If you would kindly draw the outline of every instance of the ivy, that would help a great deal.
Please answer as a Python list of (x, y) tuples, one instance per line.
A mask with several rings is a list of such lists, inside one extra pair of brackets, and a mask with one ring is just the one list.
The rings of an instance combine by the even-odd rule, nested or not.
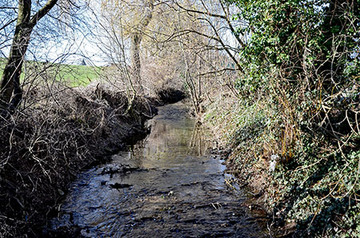
[[(245, 97), (241, 100), (250, 102), (260, 101), (269, 103), (276, 117), (270, 119), (266, 127), (254, 126), (237, 131), (242, 135), (252, 135), (271, 134), (277, 141), (272, 146), (271, 151), (262, 150), (263, 155), (272, 152), (281, 156), (281, 161), (274, 171), (268, 173), (273, 180), (269, 182), (267, 204), (280, 219), (298, 223), (296, 235), (316, 237), (326, 236), (353, 237), (360, 235), (360, 225), (356, 224), (360, 217), (360, 161), (359, 109), (360, 101), (360, 41), (359, 0), (344, 1), (338, 0), (228, 0), (228, 4), (235, 4), (238, 10), (233, 19), (245, 21), (246, 25), (236, 30), (239, 36), (249, 35), (248, 44), (241, 50), (240, 57), (245, 73), (236, 81), (236, 89)], [(268, 148), (269, 141), (263, 141), (264, 148)], [(237, 136), (237, 140), (240, 144), (242, 139), (249, 139)], [(257, 120), (248, 125), (257, 125)]]

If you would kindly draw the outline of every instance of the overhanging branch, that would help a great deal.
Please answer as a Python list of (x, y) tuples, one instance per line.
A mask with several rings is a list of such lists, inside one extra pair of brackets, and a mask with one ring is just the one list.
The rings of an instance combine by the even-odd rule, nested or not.
[(48, 2), (32, 17), (30, 21), (30, 25), (35, 26), (38, 21), (43, 17), (55, 6), (58, 1), (59, 0), (48, 0)]

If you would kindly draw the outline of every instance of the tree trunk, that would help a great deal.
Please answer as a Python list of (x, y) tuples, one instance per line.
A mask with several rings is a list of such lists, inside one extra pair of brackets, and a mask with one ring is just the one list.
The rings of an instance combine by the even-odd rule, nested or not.
[(131, 50), (132, 64), (136, 91), (139, 93), (144, 93), (143, 89), (141, 75), (141, 66), (140, 51), (141, 43), (144, 32), (146, 28), (149, 24), (152, 18), (152, 13), (154, 9), (154, 0), (144, 0), (143, 4), (144, 6), (144, 15), (138, 26), (138, 29), (132, 34), (131, 39)]
[(142, 93), (143, 91), (141, 79), (141, 67), (140, 52), (140, 48), (141, 40), (142, 36), (136, 33), (132, 36), (131, 52), (132, 62), (132, 63), (135, 87), (136, 91)]
[(31, 0), (23, 0), (19, 2), (19, 7), (18, 18), (14, 36), (8, 60), (3, 72), (1, 83), (0, 106), (0, 111), (8, 111), (12, 112), (19, 104), (21, 100), (22, 96), (22, 91), (20, 85), (20, 81), (21, 69), (23, 64), (24, 58), (29, 42), (32, 28), (29, 23), (30, 19), (31, 5)]
[(39, 20), (48, 13), (57, 2), (59, 0), (50, 0), (31, 18), (31, 0), (19, 0), (18, 11), (18, 16), (13, 41), (7, 63), (4, 69), (0, 85), (0, 114), (5, 115), (9, 113), (13, 113), (20, 103), (22, 99), (22, 90), (20, 84), (20, 77), (25, 55), (29, 44), (31, 33), (34, 27)]

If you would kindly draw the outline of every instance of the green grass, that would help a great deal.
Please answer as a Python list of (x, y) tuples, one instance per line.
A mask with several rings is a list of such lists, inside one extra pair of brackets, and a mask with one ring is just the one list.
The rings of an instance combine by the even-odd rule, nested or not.
[[(34, 77), (34, 75), (40, 76), (38, 73), (41, 73), (43, 75), (47, 75), (50, 80), (55, 78), (58, 81), (66, 84), (71, 87), (85, 86), (94, 80), (98, 79), (100, 73), (103, 67), (80, 65), (54, 64), (50, 65), (46, 63), (41, 62), (27, 61), (26, 65), (29, 70), (27, 75), (30, 77)], [(2, 78), (3, 70), (5, 66), (6, 62), (6, 58), (0, 58), (0, 78)], [(22, 82), (25, 78), (25, 75), (22, 73), (21, 78)]]
[(56, 80), (64, 82), (68, 84), (68, 85), (72, 87), (85, 86), (87, 85), (98, 78), (101, 71), (102, 67), (91, 66), (77, 65), (58, 65), (58, 67), (55, 66), (55, 70), (57, 67), (58, 73), (56, 73)]

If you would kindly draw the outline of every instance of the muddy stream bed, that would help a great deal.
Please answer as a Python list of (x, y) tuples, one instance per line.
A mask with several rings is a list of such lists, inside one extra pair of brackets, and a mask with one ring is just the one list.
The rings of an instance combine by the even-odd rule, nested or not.
[(77, 180), (72, 184), (70, 192), (60, 207), (58, 216), (50, 221), (48, 226), (45, 230), (45, 235), (55, 237), (61, 237), (65, 235), (69, 237), (266, 237), (266, 233), (251, 215), (243, 203), (247, 199), (243, 192), (228, 184), (232, 177), (224, 172), (226, 168), (221, 157), (210, 153), (210, 146), (203, 131), (188, 115), (186, 107), (183, 103), (177, 103), (159, 108), (159, 115), (149, 121), (152, 129), (148, 137), (134, 146), (132, 150), (114, 155), (109, 163), (97, 166), (79, 175)]

